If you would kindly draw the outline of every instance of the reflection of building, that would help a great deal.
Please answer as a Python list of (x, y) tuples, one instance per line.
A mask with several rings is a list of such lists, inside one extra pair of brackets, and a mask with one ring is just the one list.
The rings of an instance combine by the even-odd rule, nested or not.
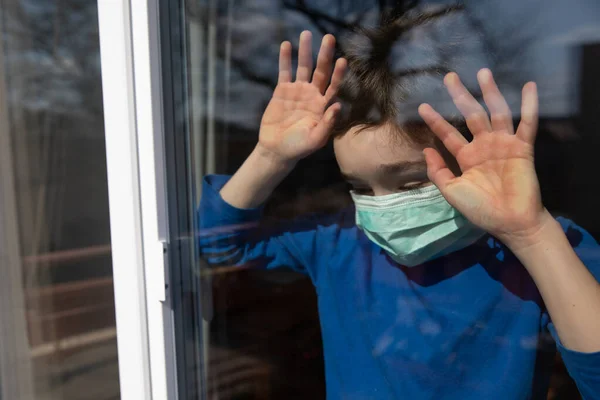
[(600, 44), (583, 45), (576, 53), (582, 58), (573, 62), (580, 65), (579, 77), (579, 102), (572, 108), (580, 110), (578, 114), (560, 118), (543, 118), (540, 123), (536, 149), (536, 164), (543, 192), (544, 203), (552, 211), (572, 219), (585, 228), (596, 238), (600, 238), (600, 213), (598, 213), (597, 205), (600, 199), (600, 191), (596, 185), (597, 153), (600, 148), (600, 89), (600, 81), (596, 72), (600, 69)]
[[(6, 120), (2, 118), (0, 154), (2, 179), (0, 185), (0, 243), (1, 263), (0, 358), (3, 398), (39, 398), (18, 393), (34, 391), (38, 394), (75, 393), (82, 388), (80, 377), (89, 377), (109, 363), (114, 373), (110, 375), (113, 393), (118, 393), (115, 316), (108, 224), (103, 137), (82, 138), (67, 131), (58, 146), (52, 146), (40, 152), (36, 126), (30, 123), (29, 128), (8, 130)], [(64, 172), (62, 176), (49, 176), (33, 156), (38, 153), (63, 152), (64, 156), (58, 163)], [(43, 208), (35, 215), (29, 207), (39, 196), (54, 191), (60, 192), (59, 201), (52, 206), (48, 203), (49, 196), (43, 196)], [(9, 146), (6, 141), (15, 137), (15, 131), (21, 136)], [(104, 234), (104, 244), (94, 245), (98, 238)], [(33, 246), (37, 226), (40, 241)], [(57, 384), (67, 377), (70, 383)], [(23, 216), (28, 214), (31, 218), (29, 223)], [(17, 148), (16, 154), (9, 150)]]
[(108, 208), (104, 138), (96, 2), (92, 1), (74, 3), (20, 0), (1, 2), (0, 50), (0, 398), (48, 400), (107, 398), (117, 396), (119, 390)]
[(570, 202), (568, 207), (573, 210), (573, 217), (594, 235), (596, 239), (600, 239), (600, 213), (597, 208), (600, 201), (600, 191), (597, 185), (598, 160), (600, 149), (600, 77), (598, 73), (600, 69), (600, 43), (584, 45), (581, 50), (582, 57), (581, 62), (580, 101), (579, 107), (580, 111), (578, 124), (581, 132), (581, 139), (573, 148), (573, 162), (568, 190)]
[[(23, 285), (18, 225), (16, 196), (14, 191), (15, 181), (13, 166), (12, 147), (8, 129), (9, 125), (5, 119), (0, 119), (0, 277), (0, 398), (28, 399), (33, 397), (33, 380), (27, 333), (25, 300), (23, 293)], [(2, 43), (0, 39), (0, 115), (6, 115), (6, 89), (4, 83), (4, 53)]]

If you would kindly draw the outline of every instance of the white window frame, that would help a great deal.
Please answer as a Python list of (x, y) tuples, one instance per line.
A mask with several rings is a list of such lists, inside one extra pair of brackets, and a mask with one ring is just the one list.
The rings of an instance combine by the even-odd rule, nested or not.
[(109, 199), (119, 367), (121, 399), (158, 400), (177, 400), (171, 302), (167, 290), (167, 264), (168, 222), (166, 204), (162, 96), (158, 0), (99, 0), (98, 5)]

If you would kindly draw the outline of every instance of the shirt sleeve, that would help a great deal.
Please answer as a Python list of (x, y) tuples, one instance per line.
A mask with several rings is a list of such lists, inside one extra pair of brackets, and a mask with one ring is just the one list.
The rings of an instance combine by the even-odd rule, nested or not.
[(223, 200), (219, 192), (228, 180), (229, 176), (209, 175), (204, 179), (198, 216), (199, 236), (198, 241), (201, 254), (210, 265), (250, 265), (254, 267), (271, 269), (285, 266), (309, 275), (315, 285), (317, 284), (319, 265), (326, 263), (329, 249), (333, 248), (339, 228), (337, 221), (340, 215), (324, 218), (304, 218), (281, 224), (269, 224), (261, 222), (262, 208), (250, 209), (241, 209), (233, 207)]
[[(583, 398), (587, 400), (596, 399), (600, 399), (600, 352), (589, 353), (585, 353), (574, 351), (563, 346), (553, 324), (546, 314), (547, 326), (556, 343), (558, 349), (569, 373), (576, 383)], [(600, 282), (600, 247), (594, 238), (586, 231), (569, 220), (561, 217), (557, 218), (576, 253), (584, 264), (592, 274), (596, 280)], [(589, 316), (592, 318), (600, 318), (600, 316)]]

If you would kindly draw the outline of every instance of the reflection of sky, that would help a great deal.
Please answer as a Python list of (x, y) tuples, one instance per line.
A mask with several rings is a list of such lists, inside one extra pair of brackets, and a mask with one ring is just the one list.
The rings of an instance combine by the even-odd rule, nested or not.
[[(596, 0), (527, 0), (497, 1), (465, 0), (467, 7), (484, 21), (491, 40), (501, 47), (514, 48), (515, 52), (496, 61), (485, 51), (480, 39), (459, 16), (446, 17), (434, 26), (414, 31), (395, 51), (396, 68), (426, 65), (438, 60), (439, 52), (430, 50), (436, 44), (453, 48), (448, 61), (452, 69), (457, 70), (468, 84), (473, 85), (476, 70), (485, 65), (507, 70), (506, 76), (513, 76), (510, 82), (501, 80), (500, 85), (516, 114), (519, 108), (520, 85), (528, 79), (537, 80), (540, 92), (542, 115), (565, 116), (578, 111), (579, 60), (575, 49), (584, 42), (600, 42), (600, 3)], [(61, 32), (67, 35), (55, 54), (38, 50), (37, 46), (20, 47), (7, 42), (5, 61), (14, 73), (18, 72), (25, 84), (13, 87), (11, 99), (31, 109), (52, 109), (73, 112), (82, 107), (85, 94), (81, 83), (100, 71), (100, 62), (97, 52), (87, 50), (82, 58), (82, 50), (97, 47), (97, 33), (95, 24), (81, 24), (94, 10), (79, 10), (78, 14), (70, 11), (62, 21)], [(218, 43), (221, 49), (225, 48), (226, 28), (230, 27), (234, 57), (243, 68), (262, 80), (275, 82), (277, 74), (277, 54), (280, 41), (286, 39), (297, 42), (298, 33), (307, 28), (315, 32), (314, 49), (316, 53), (320, 36), (309, 16), (284, 8), (283, 1), (269, 0), (236, 1), (232, 21), (228, 21), (226, 5), (230, 2), (219, 2), (219, 20)], [(260, 84), (242, 73), (235, 65), (230, 76), (230, 96), (225, 96), (225, 63), (221, 58), (217, 63), (217, 119), (255, 130), (272, 90), (269, 84)], [(19, 33), (19, 38), (35, 34), (29, 25), (52, 28), (53, 5), (29, 0), (22, 2), (24, 19), (8, 19), (4, 29)], [(429, 102), (447, 114), (455, 112), (437, 77), (423, 77), (408, 82), (416, 94), (405, 106), (407, 116), (414, 112), (415, 105), (423, 101)], [(304, 2), (310, 7), (331, 16), (344, 16), (347, 21), (353, 20), (364, 10), (371, 10), (363, 20), (367, 23), (376, 19), (376, 0), (352, 1), (312, 0)], [(518, 49), (523, 38), (530, 38), (525, 47)], [(231, 102), (227, 108), (224, 102), (227, 97)], [(200, 73), (192, 68), (191, 73)]]
[[(530, 1), (503, 1), (503, 7), (494, 7), (494, 16), (488, 22), (523, 19), (522, 30), (532, 32), (534, 39), (528, 51), (526, 59), (530, 73), (527, 79), (535, 80), (538, 84), (540, 92), (540, 109), (543, 114), (551, 116), (563, 116), (572, 114), (577, 111), (579, 76), (579, 56), (575, 50), (583, 43), (600, 42), (600, 2), (593, 0), (547, 0), (543, 1), (534, 0)], [(471, 0), (474, 5), (479, 2)]]
[[(466, 7), (484, 22), (487, 36), (500, 51), (491, 55), (481, 36), (472, 30), (461, 15), (448, 16), (435, 25), (435, 29), (427, 28), (413, 32), (394, 53), (402, 55), (396, 58), (395, 67), (426, 65), (440, 55), (431, 49), (435, 41), (444, 46), (453, 46), (447, 61), (452, 69), (460, 73), (468, 85), (474, 86), (476, 70), (487, 65), (501, 76), (500, 85), (516, 115), (519, 111), (521, 85), (528, 80), (536, 80), (540, 91), (540, 112), (548, 116), (567, 116), (577, 112), (579, 76), (578, 56), (573, 51), (582, 43), (600, 41), (600, 2), (593, 0), (568, 1), (564, 0), (494, 1), (467, 0)], [(315, 35), (313, 49), (317, 51), (320, 37), (310, 18), (296, 11), (284, 10), (280, 2), (262, 0), (236, 4), (231, 31), (233, 56), (244, 69), (265, 80), (275, 81), (277, 74), (277, 53), (280, 40), (288, 39), (296, 43), (298, 34), (304, 29), (311, 29)], [(225, 63), (219, 60), (217, 67), (217, 118), (255, 130), (272, 89), (269, 85), (258, 83), (234, 67), (230, 79), (230, 104), (226, 108), (223, 82)], [(408, 116), (414, 111), (415, 105), (423, 101), (428, 101), (448, 115), (456, 113), (441, 85), (441, 77), (426, 77), (412, 80), (409, 84), (417, 94), (405, 105)], [(306, 3), (329, 15), (357, 15), (338, 8), (340, 2), (316, 1)], [(224, 46), (226, 23), (226, 10), (219, 22), (219, 45)], [(369, 2), (356, 2), (361, 7), (367, 7)]]

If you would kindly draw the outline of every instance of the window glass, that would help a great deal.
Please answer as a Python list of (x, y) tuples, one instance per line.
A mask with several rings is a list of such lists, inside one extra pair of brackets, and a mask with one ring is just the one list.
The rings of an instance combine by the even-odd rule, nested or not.
[[(185, 399), (202, 392), (211, 398), (367, 398), (571, 398), (600, 391), (600, 384), (581, 371), (600, 365), (600, 342), (589, 338), (598, 332), (598, 300), (600, 218), (593, 152), (598, 148), (598, 53), (600, 49), (600, 5), (589, 1), (454, 2), (412, 1), (261, 1), (244, 2), (190, 1), (162, 9), (163, 62), (169, 155), (171, 221), (177, 221), (176, 239), (186, 240), (181, 260), (172, 260), (180, 304), (177, 329), (180, 389)], [(595, 321), (581, 324), (575, 315)]]
[(4, 399), (119, 399), (119, 387), (111, 256), (97, 10), (96, 1), (6, 1), (0, 2), (0, 81), (0, 155), (1, 165), (0, 202), (1, 304), (0, 319), (0, 397)]

